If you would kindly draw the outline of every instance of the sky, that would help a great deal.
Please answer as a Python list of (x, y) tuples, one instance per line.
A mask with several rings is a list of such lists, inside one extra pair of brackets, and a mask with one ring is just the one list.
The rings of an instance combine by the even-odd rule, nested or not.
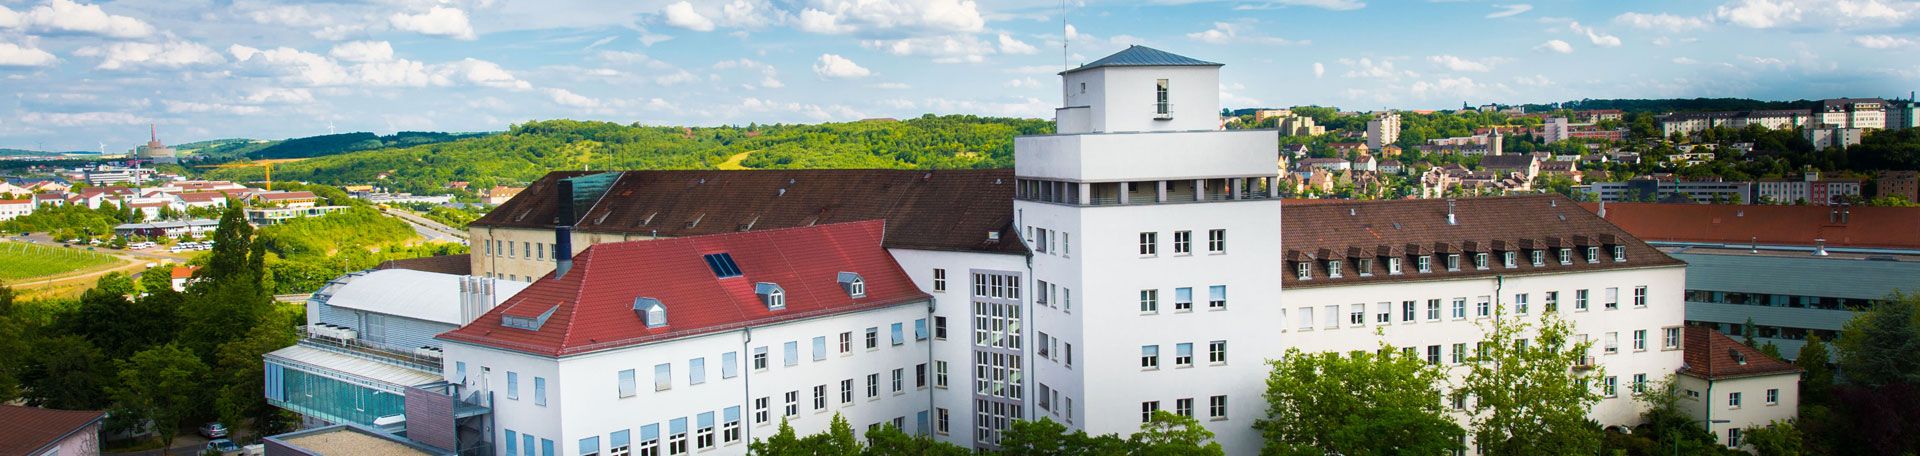
[(623, 0), (618, 1), (370, 0), (327, 3), (263, 0), (0, 0), (0, 148), (124, 151), (146, 141), (150, 122), (167, 143), (238, 137), (272, 139), (354, 131), (497, 131), (525, 121), (564, 118), (697, 126), (839, 121), (933, 113), (1048, 118), (1059, 102), (1058, 71), (1137, 44), (1224, 64), (1220, 90), (1226, 107), (1329, 105), (1353, 110), (1454, 108), (1464, 103), (1535, 103), (1591, 98), (1745, 97), (1768, 99), (1813, 99), (1850, 96), (1903, 96), (1920, 86), (1920, 1), (1892, 0), (1390, 0), (1071, 0), (1067, 3), (1009, 0)]

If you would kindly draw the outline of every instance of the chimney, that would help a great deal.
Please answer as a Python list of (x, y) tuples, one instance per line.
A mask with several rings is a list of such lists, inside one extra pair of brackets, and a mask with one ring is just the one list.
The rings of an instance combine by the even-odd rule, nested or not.
[(1607, 215), (1606, 208), (1606, 200), (1601, 198), (1598, 204), (1598, 208), (1597, 215), (1601, 218), (1605, 219)]
[(1757, 246), (1757, 236), (1755, 236), (1750, 238), (1750, 253), (1756, 254), (1758, 253)]
[(1814, 253), (1815, 256), (1829, 256), (1824, 244), (1825, 238), (1815, 238), (1816, 249)]
[(1450, 225), (1457, 225), (1457, 219), (1455, 213), (1455, 205), (1456, 201), (1452, 198), (1446, 199), (1448, 212), (1447, 213), (1447, 223)]
[(556, 261), (556, 267), (554, 275), (556, 279), (564, 277), (572, 266), (571, 239), (571, 232), (576, 219), (573, 194), (574, 186), (572, 181), (568, 179), (558, 180), (557, 191), (557, 214), (558, 218), (555, 229), (555, 236), (554, 257)]

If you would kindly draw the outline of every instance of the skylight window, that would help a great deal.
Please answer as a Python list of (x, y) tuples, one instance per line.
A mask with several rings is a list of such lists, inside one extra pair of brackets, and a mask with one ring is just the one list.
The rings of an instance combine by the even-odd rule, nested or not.
[(729, 253), (716, 253), (714, 254), (708, 254), (704, 256), (705, 261), (717, 278), (726, 278), (737, 277), (743, 274)]

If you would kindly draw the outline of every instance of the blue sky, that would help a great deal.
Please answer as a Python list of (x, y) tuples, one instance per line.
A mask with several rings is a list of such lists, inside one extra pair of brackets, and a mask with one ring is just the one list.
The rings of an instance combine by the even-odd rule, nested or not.
[(482, 131), (534, 119), (567, 118), (682, 125), (833, 121), (939, 113), (1048, 117), (1058, 100), (1056, 71), (1137, 43), (1225, 64), (1221, 92), (1229, 107), (1319, 104), (1355, 109), (1456, 107), (1460, 104), (1546, 102), (1583, 98), (1742, 97), (1777, 99), (1903, 95), (1919, 86), (1920, 2), (1901, 0), (1474, 1), (1378, 0), (1119, 1), (1071, 0), (1063, 29), (1061, 4), (1044, 1), (976, 0), (665, 0), (570, 2), (499, 0), (376, 0), (323, 3), (254, 0), (0, 0), (0, 94), (0, 147), (118, 151), (144, 142), (150, 121), (169, 143), (229, 137), (279, 138), (351, 131)]

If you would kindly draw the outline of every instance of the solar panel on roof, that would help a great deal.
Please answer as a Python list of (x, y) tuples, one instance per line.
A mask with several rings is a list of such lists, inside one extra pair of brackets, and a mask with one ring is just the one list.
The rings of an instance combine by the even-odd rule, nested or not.
[(717, 278), (723, 278), (737, 277), (742, 275), (741, 271), (729, 253), (705, 254), (704, 259)]

